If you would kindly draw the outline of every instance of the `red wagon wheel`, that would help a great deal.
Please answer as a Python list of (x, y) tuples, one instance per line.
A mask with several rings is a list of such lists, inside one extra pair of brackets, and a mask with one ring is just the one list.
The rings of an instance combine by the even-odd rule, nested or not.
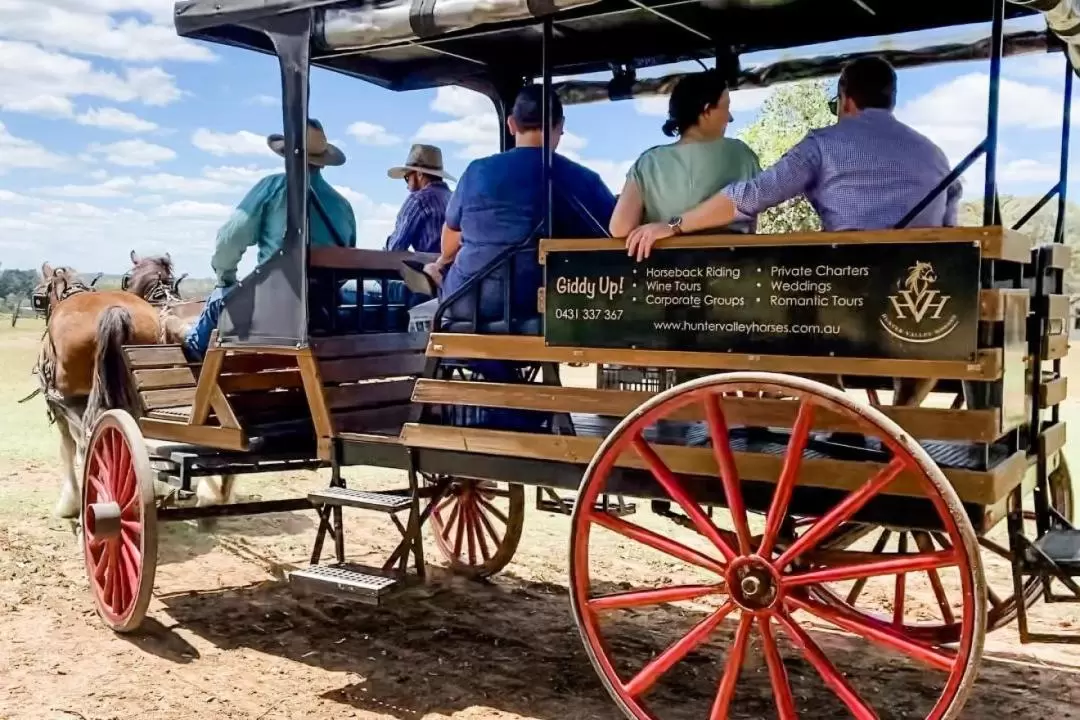
[(153, 473), (142, 435), (135, 420), (125, 411), (113, 410), (105, 413), (96, 424), (88, 447), (83, 480), (83, 544), (85, 564), (98, 613), (109, 627), (118, 632), (130, 632), (138, 628), (145, 616), (152, 594), (157, 562), (157, 523)]
[[(821, 598), (839, 609), (860, 615), (869, 620), (888, 623), (903, 622), (908, 633), (934, 644), (950, 644), (958, 641), (961, 627), (936, 569), (925, 573), (896, 575), (890, 580), (892, 615), (885, 616), (875, 610), (874, 589), (859, 581), (842, 589), (826, 586), (821, 588)], [(1003, 519), (987, 534), (978, 538), (988, 590), (987, 617), (987, 633), (1009, 624), (1017, 615), (1018, 605), (1011, 574), (1012, 554), (1009, 547), (1007, 522)], [(863, 537), (844, 538), (829, 544), (829, 548), (868, 551), (883, 560), (894, 559), (910, 550), (933, 551), (947, 548), (950, 541), (935, 532), (875, 528)], [(1069, 523), (1073, 522), (1073, 494), (1068, 467), (1062, 457), (1059, 467), (1049, 475), (1050, 503)], [(1037, 577), (1026, 577), (1022, 589), (1024, 607), (1030, 607), (1040, 595), (1042, 581)], [(1025, 524), (1029, 533), (1035, 528), (1035, 516), (1033, 510), (1024, 510)], [(913, 608), (904, 609), (918, 594), (933, 599), (925, 604), (916, 598)], [(813, 521), (803, 520), (802, 525)]]
[[(645, 697), (677, 663), (719, 637), (722, 624), (736, 625), (722, 669), (710, 681), (710, 720), (729, 717), (752, 633), (757, 636), (780, 719), (797, 717), (791, 681), (799, 673), (815, 672), (855, 718), (877, 718), (871, 702), (880, 703), (882, 692), (861, 693), (814, 636), (806, 620), (825, 621), (895, 656), (936, 672), (941, 685), (924, 717), (934, 720), (957, 717), (975, 677), (984, 637), (986, 594), (976, 537), (955, 491), (924, 450), (881, 412), (855, 403), (841, 391), (810, 380), (769, 373), (733, 373), (700, 379), (657, 395), (630, 413), (602, 443), (584, 476), (572, 521), (570, 580), (574, 616), (591, 661), (614, 700), (629, 719), (657, 720), (659, 716)], [(912, 636), (902, 627), (886, 627), (838, 610), (820, 599), (815, 591), (825, 583), (949, 567), (959, 571), (961, 602), (959, 646), (954, 649), (941, 648)], [(864, 434), (879, 437), (893, 456), (887, 464), (868, 466), (866, 482), (840, 499), (799, 537), (784, 544), (781, 536), (799, 477), (815, 412), (820, 408), (855, 420)], [(780, 392), (798, 401), (798, 413), (760, 534), (751, 534), (742, 482), (725, 421), (723, 394), (735, 391)], [(828, 551), (820, 562), (821, 544), (880, 495), (900, 476), (909, 495), (917, 487), (950, 549), (917, 553), (882, 563), (859, 553)], [(675, 474), (655, 446), (643, 439), (646, 428), (696, 402), (704, 406), (715, 461), (734, 530), (721, 530), (692, 496), (688, 479)], [(706, 551), (593, 509), (619, 457), (638, 457), (664, 492), (683, 509), (709, 547)], [(707, 577), (701, 582), (596, 595), (591, 575), (590, 538), (596, 525), (664, 554)], [(630, 666), (616, 651), (621, 646), (603, 632), (614, 612), (688, 600), (709, 609), (691, 630), (644, 663)], [(778, 640), (782, 635), (802, 660), (785, 660)], [(854, 653), (842, 656), (856, 663), (854, 676), (865, 663), (865, 655)]]
[(455, 478), (447, 491), (438, 501), (430, 516), (430, 524), (435, 536), (436, 545), (454, 573), (474, 579), (490, 577), (504, 568), (512, 559), (520, 541), (524, 519), (525, 496), (523, 485), (509, 484), (502, 487), (494, 482)]

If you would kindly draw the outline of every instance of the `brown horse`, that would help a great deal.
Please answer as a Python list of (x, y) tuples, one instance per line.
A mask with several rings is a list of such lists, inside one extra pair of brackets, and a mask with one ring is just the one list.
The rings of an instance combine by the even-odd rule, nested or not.
[(161, 336), (158, 309), (143, 297), (164, 287), (171, 288), (174, 282), (170, 257), (139, 258), (133, 251), (131, 258), (135, 266), (129, 274), (128, 290), (72, 291), (70, 275), (43, 264), (42, 273), (49, 283), (48, 296), (50, 316), (40, 355), (38, 374), (50, 414), (58, 423), (61, 434), (61, 452), (65, 475), (55, 513), (64, 518), (78, 518), (80, 510), (80, 484), (75, 471), (75, 458), (83, 458), (90, 429), (105, 410), (119, 408), (138, 416), (141, 410), (136, 392), (130, 385), (122, 352), (123, 345), (159, 343)]

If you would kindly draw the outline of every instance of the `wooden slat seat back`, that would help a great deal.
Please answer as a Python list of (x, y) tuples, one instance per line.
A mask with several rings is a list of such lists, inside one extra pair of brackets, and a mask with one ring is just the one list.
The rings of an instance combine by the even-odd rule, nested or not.
[[(1024, 375), (1026, 326), (1030, 297), (1028, 289), (987, 289), (980, 292), (978, 321), (993, 342), (982, 345), (970, 359), (947, 361), (878, 358), (820, 357), (559, 346), (548, 344), (543, 337), (433, 333), (426, 352), (431, 359), (519, 361), (540, 364), (585, 363), (674, 369), (694, 373), (744, 370), (767, 371), (817, 377), (904, 378), (950, 383), (959, 390), (961, 383), (992, 385), (1021, 381)], [(424, 379), (418, 381), (413, 397), (416, 403), (542, 411), (574, 418), (575, 436), (536, 434), (435, 424), (438, 413), (425, 414), (421, 422), (406, 424), (401, 438), (410, 447), (587, 464), (603, 439), (594, 431), (624, 416), (652, 395), (641, 391)], [(918, 406), (883, 407), (884, 413), (941, 456), (941, 464), (964, 502), (987, 513), (999, 512), (1006, 495), (1021, 481), (1027, 461), (1023, 451), (1013, 452), (1002, 440), (1024, 421), (1022, 393), (1019, 406), (1004, 409), (1005, 401), (992, 401), (976, 409)], [(1031, 243), (1025, 236), (999, 228), (947, 228), (928, 231), (786, 235), (774, 241), (789, 244), (817, 244), (835, 241), (880, 243), (947, 240), (978, 243), (984, 259), (1023, 265), (1031, 259)], [(729, 425), (784, 430), (793, 427), (798, 403), (776, 397), (728, 397), (723, 401)], [(800, 483), (825, 488), (852, 490), (868, 480), (871, 462), (818, 457), (807, 458)], [(709, 448), (672, 445), (661, 448), (676, 472), (716, 475), (715, 459)], [(783, 454), (742, 451), (737, 453), (740, 471), (747, 480), (776, 481)], [(857, 432), (860, 428), (848, 417), (821, 411), (814, 418), (815, 432)], [(620, 240), (542, 241), (541, 254), (557, 249), (613, 250)], [(701, 407), (686, 407), (674, 421), (693, 422), (705, 419)], [(920, 492), (913, 477), (890, 488), (893, 494), (914, 495)], [(723, 244), (768, 242), (759, 236), (724, 236)], [(693, 247), (701, 238), (677, 238), (675, 247)], [(619, 463), (627, 467), (641, 467), (640, 458), (624, 456)], [(579, 420), (583, 417), (609, 418), (605, 425)], [(958, 461), (957, 457), (979, 458), (985, 451), (990, 460)]]
[[(248, 429), (269, 423), (304, 418), (309, 414), (296, 359), (290, 355), (235, 353), (213, 348), (209, 354), (219, 353), (223, 354), (218, 382), (240, 427)], [(187, 423), (196, 400), (202, 364), (188, 363), (180, 345), (125, 347), (127, 363), (140, 394), (144, 412), (149, 418)], [(211, 425), (220, 424), (212, 406), (206, 420)]]
[(424, 371), (427, 333), (414, 332), (410, 333), (369, 333), (313, 339), (312, 348), (333, 434), (354, 433), (397, 434), (414, 409), (411, 400), (415, 378)]

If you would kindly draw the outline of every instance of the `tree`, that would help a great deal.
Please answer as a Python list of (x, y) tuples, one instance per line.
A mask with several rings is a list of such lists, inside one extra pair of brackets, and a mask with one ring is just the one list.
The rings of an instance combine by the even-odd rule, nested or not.
[[(1068, 201), (1065, 210), (1064, 242), (1072, 248), (1072, 266), (1066, 274), (1066, 287), (1068, 292), (1080, 292), (1080, 204)], [(1039, 244), (1053, 242), (1056, 228), (1057, 202), (1055, 198), (1045, 205), (1020, 230)], [(1003, 226), (1011, 227), (1022, 218), (1037, 201), (1038, 197), (1002, 195), (999, 198)], [(982, 226), (983, 216), (983, 201), (977, 200), (961, 202), (958, 212), (958, 221), (961, 226)]]
[(5, 269), (0, 272), (0, 298), (6, 298), (10, 296), (25, 298), (34, 288), (37, 284), (37, 273), (33, 270), (23, 270)]
[[(822, 80), (789, 84), (779, 87), (767, 98), (756, 120), (739, 135), (757, 154), (763, 168), (772, 165), (785, 153), (806, 136), (809, 131), (832, 124), (836, 121), (829, 108), (828, 84)], [(817, 231), (821, 229), (820, 219), (805, 197), (801, 196), (762, 213), (758, 218), (758, 233), (779, 233)]]

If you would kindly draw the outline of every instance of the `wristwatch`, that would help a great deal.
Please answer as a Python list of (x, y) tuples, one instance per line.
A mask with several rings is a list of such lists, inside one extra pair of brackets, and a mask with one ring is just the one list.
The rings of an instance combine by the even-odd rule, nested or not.
[(682, 234), (682, 226), (683, 220), (682, 216), (676, 216), (669, 219), (668, 223), (667, 223), (673, 234), (673, 235), (677, 236)]

